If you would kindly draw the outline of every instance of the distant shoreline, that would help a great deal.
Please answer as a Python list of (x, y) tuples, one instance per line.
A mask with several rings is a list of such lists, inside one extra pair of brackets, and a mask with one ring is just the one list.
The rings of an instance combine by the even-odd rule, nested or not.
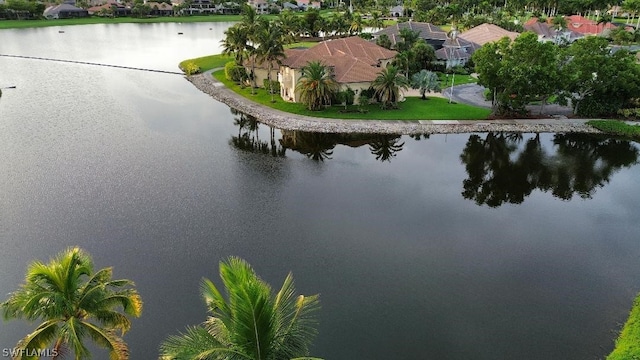
[(105, 17), (91, 17), (71, 19), (58, 19), (48, 20), (44, 19), (32, 20), (0, 20), (0, 30), (5, 29), (34, 28), (58, 26), (71, 26), (80, 25), (103, 24), (140, 23), (186, 23), (209, 22), (235, 22), (240, 21), (241, 15), (208, 15), (204, 16), (191, 16), (169, 17), (136, 18), (128, 17), (117, 17), (113, 18)]
[(356, 120), (317, 118), (287, 113), (279, 110), (273, 109), (251, 101), (228, 89), (221, 83), (212, 77), (210, 71), (200, 74), (185, 77), (198, 89), (230, 107), (255, 117), (261, 122), (279, 129), (329, 133), (369, 133), (409, 135), (414, 134), (437, 134), (460, 133), (494, 132), (539, 133), (583, 133), (602, 134), (602, 132), (586, 124), (587, 120), (583, 119), (537, 119), (515, 120), (442, 120), (408, 121), (380, 120)]

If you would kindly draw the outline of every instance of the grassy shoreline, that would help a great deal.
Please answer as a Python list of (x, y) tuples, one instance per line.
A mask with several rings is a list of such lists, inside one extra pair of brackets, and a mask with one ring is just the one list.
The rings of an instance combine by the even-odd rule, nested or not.
[(616, 120), (591, 120), (587, 124), (599, 130), (611, 135), (620, 136), (631, 139), (636, 140), (640, 140), (640, 125), (630, 125), (622, 121)]
[(463, 104), (449, 103), (447, 99), (435, 97), (425, 101), (417, 97), (407, 97), (405, 101), (399, 104), (400, 110), (381, 110), (379, 104), (371, 104), (366, 107), (367, 113), (357, 112), (358, 106), (354, 105), (349, 106), (346, 113), (344, 106), (337, 105), (329, 107), (321, 111), (309, 111), (304, 104), (287, 102), (282, 99), (278, 94), (273, 95), (275, 102), (271, 102), (271, 96), (262, 88), (256, 89), (256, 94), (252, 95), (249, 87), (242, 87), (233, 82), (226, 79), (223, 69), (213, 72), (214, 78), (223, 83), (227, 88), (252, 101), (271, 108), (298, 115), (325, 118), (355, 120), (405, 120), (409, 121), (428, 120), (486, 120), (491, 110)]
[(640, 293), (635, 299), (635, 300), (628, 319), (622, 329), (616, 343), (615, 350), (607, 356), (606, 360), (635, 360), (640, 359)]
[(38, 20), (0, 20), (0, 29), (8, 29), (31, 28), (58, 26), (84, 25), (97, 24), (109, 24), (132, 23), (183, 23), (206, 22), (235, 22), (240, 21), (241, 15), (208, 15), (206, 16), (191, 16), (169, 17), (131, 18), (133, 17), (117, 17), (113, 18), (105, 17), (92, 17), (72, 19), (64, 19), (48, 20), (44, 19)]

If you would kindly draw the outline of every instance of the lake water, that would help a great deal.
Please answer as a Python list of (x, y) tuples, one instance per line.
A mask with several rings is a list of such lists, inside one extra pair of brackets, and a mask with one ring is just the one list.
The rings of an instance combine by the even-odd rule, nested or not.
[[(206, 311), (197, 291), (202, 276), (218, 282), (217, 263), (233, 254), (247, 259), (264, 279), (276, 288), (291, 270), (301, 294), (321, 293), (322, 309), (313, 355), (329, 359), (601, 359), (608, 353), (640, 287), (640, 205), (638, 144), (591, 137), (557, 134), (470, 134), (411, 137), (326, 135), (283, 132), (253, 123), (197, 90), (180, 76), (64, 63), (0, 57), (0, 87), (17, 86), (3, 91), (0, 108), (0, 287), (4, 297), (20, 285), (28, 261), (48, 258), (68, 246), (78, 245), (91, 252), (98, 267), (115, 266), (115, 277), (133, 279), (145, 302), (144, 312), (125, 337), (134, 359), (156, 359), (160, 342), (167, 336), (206, 319)], [(0, 54), (48, 57), (175, 71), (179, 60), (219, 52), (219, 40), (228, 23), (206, 24), (94, 25), (74, 27), (0, 31)], [(18, 320), (0, 324), (0, 348), (11, 347), (35, 326)], [(97, 349), (93, 358), (106, 359), (106, 352)]]

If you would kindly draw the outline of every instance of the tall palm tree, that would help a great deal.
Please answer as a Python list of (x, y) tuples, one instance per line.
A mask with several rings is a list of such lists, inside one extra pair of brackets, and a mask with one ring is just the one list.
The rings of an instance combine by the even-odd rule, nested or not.
[(423, 69), (419, 72), (413, 75), (411, 85), (413, 89), (419, 89), (421, 96), (422, 100), (426, 100), (426, 93), (431, 91), (438, 92), (440, 91), (440, 83), (437, 75), (434, 73)]
[(329, 69), (319, 61), (308, 62), (302, 70), (303, 75), (298, 81), (295, 91), (300, 91), (301, 101), (306, 104), (309, 110), (320, 110), (324, 104), (328, 104), (333, 94), (337, 92), (339, 88), (339, 84), (335, 80), (333, 75)]
[(375, 95), (379, 98), (382, 103), (382, 109), (397, 108), (397, 102), (400, 96), (400, 89), (408, 90), (409, 83), (406, 77), (400, 73), (396, 67), (392, 66), (388, 66), (388, 67), (380, 71), (378, 76), (372, 83), (372, 87), (375, 91)]
[(278, 24), (271, 22), (264, 22), (257, 30), (255, 38), (258, 45), (256, 52), (256, 60), (260, 62), (267, 62), (268, 71), (267, 76), (269, 87), (269, 91), (271, 95), (271, 102), (275, 102), (273, 87), (271, 81), (271, 74), (274, 62), (281, 64), (281, 59), (285, 56), (284, 47), (285, 38), (281, 28)]
[(221, 42), (223, 49), (222, 54), (234, 56), (235, 61), (238, 66), (243, 66), (243, 62), (249, 46), (249, 39), (247, 31), (242, 27), (237, 24), (227, 29), (224, 33), (226, 36)]
[(256, 45), (255, 36), (257, 29), (261, 26), (260, 23), (262, 19), (257, 14), (255, 9), (247, 4), (242, 5), (242, 12), (241, 21), (239, 24), (240, 28), (247, 34), (248, 40), (246, 50), (247, 55), (250, 61), (251, 70), (250, 74), (251, 84), (251, 93), (254, 94), (254, 89), (257, 87), (255, 74), (256, 56)]
[(93, 261), (87, 253), (74, 246), (62, 252), (47, 264), (37, 261), (29, 265), (24, 283), (19, 290), (10, 294), (9, 299), (0, 305), (5, 319), (22, 318), (31, 321), (36, 320), (43, 321), (35, 330), (17, 343), (16, 352), (22, 354), (16, 359), (32, 359), (31, 355), (39, 350), (51, 349), (55, 359), (70, 350), (74, 353), (76, 360), (90, 358), (89, 350), (84, 345), (85, 338), (90, 338), (99, 346), (109, 350), (110, 358), (120, 360), (129, 359), (128, 347), (121, 337), (131, 326), (128, 316), (139, 317), (142, 310), (142, 301), (130, 280), (112, 280), (112, 268), (104, 268), (94, 272)]
[(277, 360), (300, 359), (308, 355), (308, 347), (316, 333), (313, 312), (319, 308), (318, 296), (296, 296), (292, 274), (286, 277), (280, 290), (274, 294), (270, 286), (256, 275), (254, 271), (246, 261), (235, 257), (231, 257), (219, 265), (220, 276), (224, 285), (226, 296), (208, 279), (202, 279), (201, 292), (209, 311), (210, 316), (203, 324), (188, 328), (186, 332), (176, 336), (170, 336), (161, 346), (161, 360), (194, 359), (205, 360), (212, 359)]

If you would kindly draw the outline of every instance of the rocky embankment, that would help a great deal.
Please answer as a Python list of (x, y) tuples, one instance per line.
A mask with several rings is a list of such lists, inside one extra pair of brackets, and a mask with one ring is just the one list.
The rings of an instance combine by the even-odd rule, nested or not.
[(432, 134), (486, 132), (506, 132), (539, 133), (545, 132), (560, 133), (570, 132), (589, 133), (600, 133), (599, 131), (585, 124), (586, 120), (566, 119), (542, 119), (508, 120), (461, 121), (451, 120), (399, 121), (389, 120), (347, 120), (318, 118), (292, 114), (273, 109), (251, 101), (228, 89), (208, 72), (186, 77), (198, 89), (233, 108), (257, 118), (260, 122), (280, 129), (332, 133), (370, 133), (393, 134)]

